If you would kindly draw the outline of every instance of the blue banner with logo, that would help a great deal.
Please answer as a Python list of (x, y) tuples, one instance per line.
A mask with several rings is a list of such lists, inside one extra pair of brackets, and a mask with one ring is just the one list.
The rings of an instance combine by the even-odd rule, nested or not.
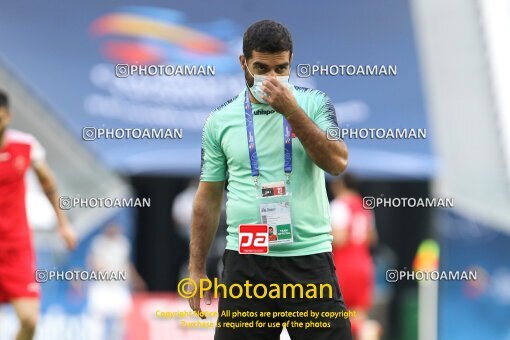
[[(33, 89), (36, 96), (46, 103), (71, 132), (110, 167), (124, 173), (199, 174), (201, 129), (209, 112), (241, 91), (245, 84), (238, 58), (241, 53), (244, 30), (255, 21), (268, 18), (282, 22), (293, 34), (294, 54), (291, 82), (298, 85), (317, 88), (327, 93), (334, 103), (342, 128), (427, 129), (408, 1), (390, 1), (383, 4), (376, 0), (348, 1), (321, 1), (299, 4), (287, 0), (276, 3), (265, 0), (255, 3), (244, 1), (216, 3), (201, 0), (192, 2), (152, 0), (131, 2), (129, 6), (120, 1), (101, 1), (73, 2), (28, 0), (0, 5), (0, 38), (2, 63)], [(350, 168), (371, 175), (386, 177), (429, 177), (435, 168), (428, 138), (391, 138), (382, 140), (380, 135), (366, 132), (345, 137), (350, 150)], [(167, 66), (163, 75), (127, 76), (131, 65)], [(388, 69), (378, 75), (370, 75), (376, 66)], [(109, 130), (115, 128), (131, 130), (116, 135)], [(326, 74), (310, 72), (330, 66)], [(135, 129), (150, 129), (151, 133), (146, 135)], [(177, 65), (186, 65), (195, 69), (180, 69)]]

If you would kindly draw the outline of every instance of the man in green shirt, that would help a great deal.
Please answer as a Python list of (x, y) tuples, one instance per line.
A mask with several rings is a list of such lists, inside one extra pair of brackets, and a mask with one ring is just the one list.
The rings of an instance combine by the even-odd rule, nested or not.
[[(207, 278), (205, 264), (206, 257), (217, 229), (225, 182), (227, 180), (227, 245), (223, 259), (224, 269), (222, 280), (227, 285), (249, 282), (254, 285), (287, 284), (327, 284), (334, 288), (330, 298), (318, 299), (303, 296), (253, 298), (247, 291), (242, 298), (221, 297), (215, 339), (278, 339), (283, 326), (294, 340), (312, 336), (318, 339), (351, 339), (349, 319), (343, 318), (308, 318), (286, 317), (282, 314), (271, 314), (270, 318), (259, 316), (269, 312), (346, 312), (339, 288), (331, 255), (332, 241), (328, 201), (326, 193), (324, 171), (336, 176), (343, 172), (347, 163), (347, 149), (342, 140), (328, 140), (326, 130), (338, 128), (334, 107), (328, 97), (321, 91), (294, 86), (288, 83), (292, 58), (292, 41), (290, 32), (282, 25), (269, 19), (252, 24), (244, 34), (243, 53), (239, 60), (245, 74), (246, 87), (238, 95), (211, 112), (204, 126), (202, 140), (202, 158), (200, 184), (194, 201), (191, 233), (189, 277), (197, 282)], [(250, 311), (251, 318), (237, 319), (223, 312), (227, 310)], [(192, 310), (200, 311), (200, 296), (189, 299)], [(221, 326), (222, 322), (228, 325), (239, 321), (247, 322), (235, 328)], [(263, 232), (249, 235), (252, 227), (243, 225), (255, 225)], [(205, 302), (210, 304), (210, 295), (205, 295)], [(267, 326), (269, 321), (278, 322), (272, 327)], [(249, 321), (257, 321), (259, 326), (251, 325)]]

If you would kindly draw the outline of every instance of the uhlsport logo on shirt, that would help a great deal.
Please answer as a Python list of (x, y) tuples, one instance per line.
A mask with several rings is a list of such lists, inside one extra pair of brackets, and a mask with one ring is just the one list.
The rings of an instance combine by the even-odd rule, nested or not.
[(239, 254), (255, 254), (268, 253), (269, 242), (268, 229), (269, 229), (267, 224), (241, 224), (238, 231), (239, 239)]
[(273, 110), (268, 110), (261, 109), (254, 111), (253, 115), (269, 115), (275, 113), (275, 111)]

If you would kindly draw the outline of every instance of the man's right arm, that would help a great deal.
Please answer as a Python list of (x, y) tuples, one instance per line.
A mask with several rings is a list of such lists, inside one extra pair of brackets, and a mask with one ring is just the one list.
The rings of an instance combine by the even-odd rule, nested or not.
[[(189, 265), (189, 270), (190, 278), (199, 284), (199, 280), (207, 277), (205, 265), (207, 256), (218, 227), (224, 190), (224, 181), (216, 182), (200, 182), (198, 188), (193, 204), (193, 209), (191, 227), (190, 256)], [(194, 310), (200, 312), (200, 298), (198, 294), (189, 300), (190, 307)], [(210, 304), (210, 294), (206, 294), (205, 298), (206, 304)]]

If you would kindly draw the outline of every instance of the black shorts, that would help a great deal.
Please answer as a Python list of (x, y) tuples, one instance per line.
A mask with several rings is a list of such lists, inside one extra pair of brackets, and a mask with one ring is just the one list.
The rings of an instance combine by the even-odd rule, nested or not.
[[(245, 295), (237, 299), (230, 297), (225, 298), (220, 296), (218, 311), (218, 325), (215, 332), (214, 340), (243, 340), (258, 339), (279, 340), (284, 323), (292, 340), (306, 339), (321, 340), (352, 339), (350, 323), (344, 302), (340, 290), (331, 253), (322, 253), (304, 256), (282, 257), (277, 257), (254, 255), (242, 255), (235, 251), (226, 250), (223, 256), (224, 268), (221, 281), (228, 287), (235, 283), (244, 286), (247, 280), (252, 286), (263, 284), (271, 291), (271, 284), (278, 284), (281, 289), (279, 298), (270, 297), (256, 298), (251, 289), (251, 299)], [(287, 297), (283, 297), (283, 284), (301, 284), (304, 288), (305, 296), (301, 297), (299, 289), (295, 290), (295, 297), (291, 297), (292, 290), (286, 289)], [(322, 298), (309, 298), (315, 295), (319, 296), (321, 289), (317, 289), (317, 293), (306, 289), (307, 284), (328, 286), (332, 289), (324, 289)], [(265, 295), (263, 289), (257, 289), (259, 297)], [(311, 310), (316, 317), (311, 317)], [(234, 295), (238, 295), (237, 289)]]

